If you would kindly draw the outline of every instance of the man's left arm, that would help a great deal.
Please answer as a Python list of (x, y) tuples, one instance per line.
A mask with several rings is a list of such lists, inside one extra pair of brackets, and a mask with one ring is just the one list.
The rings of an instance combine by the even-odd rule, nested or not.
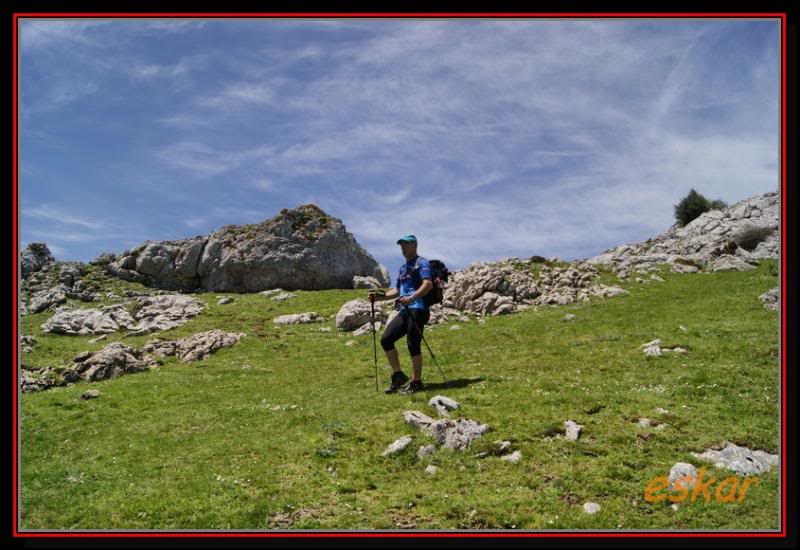
[(412, 300), (414, 300), (425, 296), (433, 288), (432, 277), (432, 271), (430, 265), (426, 260), (420, 264), (420, 276), (422, 280), (422, 284), (420, 286), (411, 296)]
[(433, 286), (431, 278), (424, 278), (422, 283), (420, 287), (410, 296), (411, 300), (412, 301), (425, 296), (431, 290)]

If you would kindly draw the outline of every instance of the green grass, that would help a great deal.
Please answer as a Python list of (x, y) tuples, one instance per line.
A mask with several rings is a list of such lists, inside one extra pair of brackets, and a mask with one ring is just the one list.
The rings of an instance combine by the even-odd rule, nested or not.
[[(449, 331), (447, 325), (426, 331), (426, 337), (452, 386), (445, 387), (424, 346), (426, 391), (409, 397), (375, 392), (372, 337), (336, 332), (332, 316), (345, 301), (366, 295), (362, 290), (298, 291), (295, 299), (277, 303), (262, 295), (199, 294), (209, 307), (186, 325), (160, 334), (87, 343), (90, 338), (42, 334), (38, 327), (51, 313), (23, 316), (23, 334), (34, 334), (40, 344), (22, 360), (36, 366), (63, 364), (80, 351), (100, 349), (110, 341), (121, 340), (138, 346), (153, 338), (176, 338), (215, 328), (248, 334), (239, 343), (197, 363), (182, 364), (169, 357), (160, 369), (101, 382), (26, 394), (21, 398), (22, 529), (269, 529), (276, 514), (291, 516), (294, 529), (472, 529), (773, 529), (778, 527), (779, 471), (763, 474), (742, 503), (686, 502), (677, 511), (642, 499), (646, 483), (680, 461), (701, 464), (689, 454), (726, 440), (775, 453), (778, 448), (778, 316), (764, 309), (757, 296), (779, 283), (765, 260), (756, 271), (701, 274), (660, 273), (666, 283), (620, 282), (629, 295), (490, 318), (483, 324), (459, 322), (463, 330)], [(414, 408), (433, 415), (426, 401), (439, 392), (463, 403), (456, 415), (487, 422), (493, 429), (465, 453), (440, 449), (428, 460), (417, 460), (415, 450), (430, 440), (403, 423), (402, 411)], [(495, 439), (509, 439), (524, 458), (516, 464), (471, 455), (489, 448)], [(278, 315), (311, 310), (324, 314), (326, 323), (275, 328), (271, 320)], [(646, 357), (638, 346), (655, 338), (690, 351), (685, 356)], [(576, 443), (549, 436), (570, 417), (585, 427)], [(408, 433), (415, 442), (399, 456), (380, 457), (387, 444)], [(640, 415), (670, 424), (663, 432), (636, 426)], [(379, 347), (379, 387), (388, 384), (388, 367)], [(591, 499), (603, 507), (595, 516), (584, 515), (580, 506)], [(91, 386), (102, 390), (101, 398), (84, 402), (79, 396)], [(398, 345), (405, 371), (411, 366), (403, 340)], [(218, 307), (217, 296), (234, 295), (234, 303)], [(428, 462), (440, 467), (435, 477), (423, 473)], [(710, 473), (721, 480), (731, 473), (710, 467)], [(561, 321), (568, 311), (577, 315), (575, 322)], [(667, 416), (656, 415), (657, 406), (671, 411)], [(320, 334), (320, 325), (334, 330)]]

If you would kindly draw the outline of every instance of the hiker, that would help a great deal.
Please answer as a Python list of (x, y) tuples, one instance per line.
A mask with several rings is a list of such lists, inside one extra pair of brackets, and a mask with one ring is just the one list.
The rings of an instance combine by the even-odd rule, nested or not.
[[(369, 296), (370, 300), (379, 301), (394, 299), (396, 307), (400, 306), (400, 311), (387, 326), (380, 341), (393, 371), (390, 384), (385, 390), (386, 394), (394, 392), (408, 382), (407, 386), (401, 389), (399, 393), (408, 394), (422, 390), (423, 386), (421, 378), (423, 358), (420, 347), (423, 329), (430, 316), (430, 311), (423, 298), (433, 287), (431, 267), (427, 259), (420, 257), (417, 253), (417, 238), (413, 235), (406, 235), (397, 241), (406, 260), (399, 270), (395, 288), (383, 294), (370, 291)], [(412, 362), (412, 380), (401, 371), (398, 352), (393, 343), (405, 335)]]

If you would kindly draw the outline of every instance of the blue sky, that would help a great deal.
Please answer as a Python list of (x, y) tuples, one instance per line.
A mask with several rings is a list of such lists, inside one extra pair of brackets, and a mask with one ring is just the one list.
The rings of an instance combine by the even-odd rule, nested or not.
[(102, 20), (23, 21), (21, 25), (20, 184), (21, 243), (47, 242), (57, 259), (91, 260), (104, 250), (118, 252), (147, 240), (178, 239), (209, 233), (227, 223), (253, 223), (272, 217), (283, 208), (312, 202), (342, 221), (361, 244), (393, 273), (402, 260), (396, 238), (409, 232), (418, 236), (421, 256), (443, 259), (454, 270), (473, 262), (536, 254), (571, 259), (589, 257), (618, 244), (644, 240), (668, 229), (674, 223), (672, 206), (693, 187), (710, 198), (731, 202), (779, 188), (780, 99), (779, 22), (770, 21), (678, 20), (200, 20), (178, 19)]

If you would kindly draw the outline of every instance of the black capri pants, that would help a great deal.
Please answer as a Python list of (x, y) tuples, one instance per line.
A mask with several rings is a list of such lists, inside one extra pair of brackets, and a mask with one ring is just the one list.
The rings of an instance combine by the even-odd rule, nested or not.
[[(381, 339), (381, 345), (384, 351), (389, 351), (395, 348), (394, 343), (403, 336), (407, 334), (407, 346), (412, 357), (421, 354), (420, 346), (424, 325), (428, 322), (430, 315), (429, 309), (411, 308), (402, 308), (387, 326)], [(419, 330), (414, 327), (415, 322)]]

